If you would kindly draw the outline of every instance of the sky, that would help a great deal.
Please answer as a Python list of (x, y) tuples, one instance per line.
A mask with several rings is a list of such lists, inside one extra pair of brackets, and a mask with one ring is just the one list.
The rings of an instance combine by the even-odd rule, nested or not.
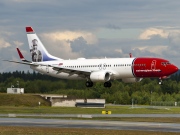
[[(43, 43), (49, 53), (63, 59), (75, 59), (84, 57), (87, 58), (102, 58), (106, 57), (108, 58), (129, 57), (129, 53), (133, 53), (133, 57), (158, 57), (167, 59), (172, 63), (180, 67), (180, 16), (179, 18), (180, 10), (180, 0), (149, 0), (151, 1), (143, 0), (65, 0), (16, 0), (0, 0), (0, 58), (10, 60), (20, 60), (16, 50), (17, 46), (21, 50), (26, 59), (30, 60), (31, 58), (25, 29), (26, 26), (32, 26), (35, 31)], [(32, 71), (29, 66), (6, 62), (2, 61), (0, 64), (0, 72), (25, 71)]]

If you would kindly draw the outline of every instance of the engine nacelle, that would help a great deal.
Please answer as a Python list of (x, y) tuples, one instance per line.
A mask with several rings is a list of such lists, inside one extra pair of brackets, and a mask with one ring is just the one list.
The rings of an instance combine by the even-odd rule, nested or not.
[(90, 78), (92, 82), (99, 82), (97, 81), (102, 82), (106, 82), (110, 80), (110, 76), (111, 76), (109, 72), (103, 71), (96, 71), (98, 72), (93, 72), (90, 74)]
[(130, 83), (139, 82), (144, 78), (123, 78), (122, 81), (126, 83)]

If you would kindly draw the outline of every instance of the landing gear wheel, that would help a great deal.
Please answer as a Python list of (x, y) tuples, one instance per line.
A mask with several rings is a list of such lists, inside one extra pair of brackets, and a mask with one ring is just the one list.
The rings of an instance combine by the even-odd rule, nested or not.
[(159, 85), (163, 85), (163, 83), (161, 79), (159, 81)]
[(86, 82), (86, 87), (92, 87), (93, 86), (93, 82), (89, 81)]
[(105, 82), (104, 85), (104, 87), (111, 87), (111, 82)]

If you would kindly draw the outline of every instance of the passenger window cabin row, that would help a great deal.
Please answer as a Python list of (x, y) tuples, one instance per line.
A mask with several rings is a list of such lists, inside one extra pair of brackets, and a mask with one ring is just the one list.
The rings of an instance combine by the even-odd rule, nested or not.
[[(72, 68), (85, 68), (98, 67), (113, 67), (111, 66), (116, 67), (120, 67), (127, 66), (125, 67), (132, 66), (132, 64), (117, 64), (111, 65), (101, 64), (99, 65), (83, 65), (69, 66), (65, 66), (63, 67)], [(146, 64), (133, 64), (133, 66), (146, 66)]]

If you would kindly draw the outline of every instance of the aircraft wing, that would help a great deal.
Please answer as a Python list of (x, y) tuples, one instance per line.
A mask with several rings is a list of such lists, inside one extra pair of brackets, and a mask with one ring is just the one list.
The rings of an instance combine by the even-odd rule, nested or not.
[(69, 68), (60, 67), (51, 65), (48, 66), (53, 68), (52, 69), (57, 71), (57, 74), (62, 72), (70, 74), (68, 75), (70, 76), (74, 74), (78, 74), (80, 76), (85, 77), (90, 75), (91, 71), (81, 70), (77, 70)]
[(57, 75), (58, 74), (62, 72), (70, 74), (68, 75), (70, 76), (74, 74), (78, 74), (80, 76), (84, 77), (90, 75), (91, 72), (90, 71), (76, 70), (68, 68), (62, 67), (60, 67), (56, 65), (52, 65), (41, 63), (33, 63), (25, 59), (20, 50), (19, 49), (18, 47), (17, 49), (20, 59), (24, 62), (15, 62), (17, 63), (36, 66), (42, 65), (43, 66), (48, 66), (54, 68), (52, 69), (57, 71)]
[(21, 60), (21, 63), (20, 61), (6, 60), (2, 60), (5, 61), (16, 63), (27, 65), (34, 66), (41, 66), (39, 65), (44, 66), (52, 67), (53, 70), (57, 71), (57, 74), (64, 72), (62, 73), (68, 73), (70, 77), (71, 76), (75, 74), (76, 74), (82, 77), (86, 77), (90, 75), (91, 71), (82, 70), (78, 70), (65, 67), (61, 67), (56, 65), (53, 65), (42, 63), (33, 62), (26, 60), (19, 49), (18, 47), (17, 50), (17, 51)]
[[(83, 70), (73, 69), (65, 67), (61, 67), (54, 65), (49, 65), (47, 66), (52, 67), (52, 69), (57, 71), (57, 74), (62, 72), (70, 74), (68, 75), (70, 76), (74, 74), (76, 74), (80, 76), (86, 78), (84, 77), (89, 77), (92, 71)], [(108, 72), (112, 75), (113, 75), (115, 74), (110, 71)]]
[(30, 62), (25, 62), (21, 61), (23, 62), (18, 61), (8, 60), (2, 60), (4, 61), (16, 63), (27, 65), (36, 66), (41, 66), (39, 65), (52, 67), (53, 70), (57, 71), (57, 74), (64, 72), (64, 73), (68, 73), (69, 75), (70, 76), (74, 74), (77, 74), (82, 77), (85, 77), (90, 75), (91, 71), (79, 70), (70, 69), (70, 68), (59, 67), (47, 64), (34, 63)]

